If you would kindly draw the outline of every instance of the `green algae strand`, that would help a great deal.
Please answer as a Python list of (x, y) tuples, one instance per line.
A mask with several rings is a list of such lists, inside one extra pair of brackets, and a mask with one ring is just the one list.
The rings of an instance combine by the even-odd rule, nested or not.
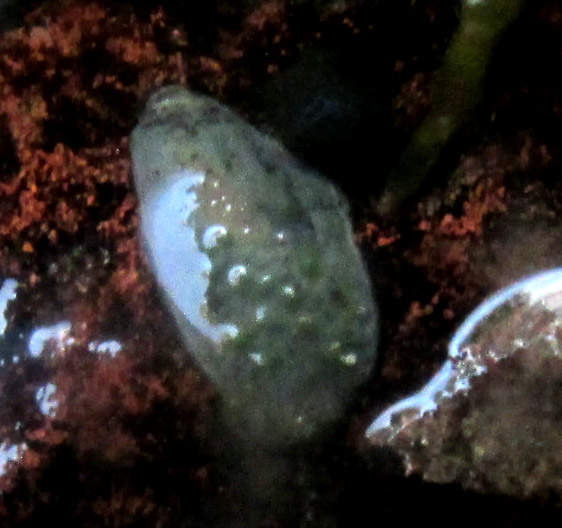
[(435, 73), (431, 93), (431, 109), (419, 128), (415, 131), (407, 147), (395, 168), (391, 171), (386, 186), (377, 206), (378, 212), (383, 215), (392, 214), (403, 202), (412, 197), (425, 181), (438, 160), (441, 153), (454, 135), (469, 118), (481, 100), (485, 76), (494, 48), (505, 31), (521, 12), (523, 0), (464, 0), (462, 3), (459, 26), (444, 57), (441, 68)]

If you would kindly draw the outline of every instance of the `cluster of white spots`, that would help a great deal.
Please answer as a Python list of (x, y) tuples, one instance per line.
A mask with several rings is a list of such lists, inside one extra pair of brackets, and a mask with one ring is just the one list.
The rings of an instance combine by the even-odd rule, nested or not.
[(235, 286), (240, 283), (241, 278), (248, 274), (246, 266), (239, 264), (232, 267), (228, 272), (227, 278), (228, 282), (231, 286)]
[(114, 340), (109, 340), (99, 343), (93, 341), (88, 344), (88, 351), (101, 354), (105, 354), (113, 358), (115, 358), (122, 349), (122, 345), (118, 341)]
[(260, 306), (256, 309), (255, 318), (256, 316), (256, 321), (262, 321), (264, 318), (266, 313), (266, 309), (264, 306)]
[(41, 412), (44, 416), (49, 417), (54, 417), (59, 406), (59, 402), (53, 398), (58, 388), (54, 384), (49, 382), (39, 388), (36, 392), (35, 398)]
[(256, 353), (250, 353), (249, 356), (252, 361), (258, 365), (261, 366), (263, 365), (265, 361), (264, 360), (263, 354), (260, 352)]
[[(39, 358), (48, 344), (52, 345), (56, 351), (62, 350), (66, 347), (71, 345), (75, 342), (74, 338), (69, 336), (72, 326), (69, 321), (62, 321), (53, 325), (36, 328), (30, 334), (27, 341), (27, 349), (29, 357)], [(5, 312), (9, 302), (16, 298), (16, 291), (18, 284), (14, 279), (6, 279), (0, 289), (0, 337), (5, 331), (7, 323), (5, 317)], [(121, 345), (116, 341), (106, 341), (98, 344), (93, 342), (89, 344), (89, 350), (101, 353), (106, 353), (114, 357), (119, 350), (121, 350)], [(13, 364), (17, 364), (21, 359), (19, 355), (13, 355), (11, 359)], [(5, 366), (5, 359), (0, 359), (0, 366)]]
[(275, 236), (278, 241), (284, 241), (286, 237), (284, 232), (277, 232)]
[(217, 334), (216, 342), (223, 342), (231, 339), (235, 339), (238, 335), (239, 331), (238, 327), (232, 324), (223, 324), (219, 325), (216, 325), (216, 336)]
[(260, 280), (260, 283), (264, 284), (270, 281), (272, 277), (268, 274), (263, 276), (262, 276)]
[(349, 354), (344, 354), (340, 356), (340, 359), (345, 365), (350, 366), (354, 366), (357, 362), (357, 354), (353, 353), (347, 353)]
[(28, 341), (28, 352), (31, 357), (39, 357), (42, 353), (47, 343), (52, 343), (57, 350), (61, 350), (66, 346), (73, 344), (74, 339), (68, 336), (71, 329), (71, 323), (67, 321), (63, 321), (51, 326), (41, 327), (34, 330), (31, 334)]
[(9, 462), (16, 462), (22, 459), (24, 453), (28, 448), (27, 443), (13, 444), (9, 444), (6, 442), (2, 442), (0, 445), (0, 476), (3, 476), (6, 472), (6, 468)]
[(456, 393), (460, 391), (465, 391), (469, 390), (471, 386), (471, 382), (469, 378), (463, 377), (457, 377), (454, 382), (453, 389), (452, 393)]
[(367, 313), (367, 307), (364, 305), (359, 305), (357, 308), (356, 313), (359, 315), (363, 315)]
[(544, 337), (545, 340), (551, 348), (553, 354), (557, 356), (558, 356), (562, 355), (559, 344), (559, 341), (556, 335), (549, 334), (545, 336)]
[[(452, 356), (451, 357), (455, 364), (455, 368), (452, 389), (446, 395), (452, 395), (462, 391), (466, 391), (470, 390), (472, 378), (482, 375), (488, 370), (472, 346), (466, 344), (461, 349), (461, 356), (457, 358)], [(500, 359), (495, 357), (495, 352), (491, 350), (490, 357), (495, 360)]]
[[(20, 362), (21, 358), (19, 355), (15, 354), (13, 356), (12, 354), (11, 363), (13, 364), (17, 364)], [(6, 361), (3, 357), (1, 360), (0, 358), (0, 367), (4, 367), (6, 365)]]
[(289, 297), (294, 297), (295, 295), (295, 290), (293, 286), (289, 285), (286, 285), (282, 287), (283, 294)]
[[(232, 209), (232, 204), (230, 203), (226, 203), (227, 199), (226, 195), (222, 195), (218, 201), (216, 199), (212, 199), (210, 203), (211, 207), (215, 207), (219, 202), (223, 204), (224, 204), (224, 208), (226, 212), (226, 213), (230, 213)], [(239, 210), (244, 211), (243, 207)]]
[(206, 229), (203, 235), (202, 239), (203, 245), (206, 249), (210, 249), (216, 246), (219, 239), (227, 234), (227, 229), (222, 225), (212, 225)]
[(245, 234), (249, 234), (250, 233), (250, 229), (247, 225), (243, 230), (244, 235)]
[(6, 279), (3, 283), (0, 289), (0, 336), (2, 336), (6, 330), (7, 322), (5, 315), (8, 305), (8, 303), (16, 298), (16, 291), (18, 284), (16, 280), (12, 279)]

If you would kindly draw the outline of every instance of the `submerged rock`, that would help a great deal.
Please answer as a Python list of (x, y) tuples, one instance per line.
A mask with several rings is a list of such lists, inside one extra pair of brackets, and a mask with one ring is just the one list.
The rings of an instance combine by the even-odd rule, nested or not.
[(340, 417), (356, 386), (365, 380), (374, 362), (377, 331), (377, 313), (372, 300), (370, 284), (353, 239), (346, 202), (335, 186), (303, 167), (276, 141), (263, 135), (217, 101), (172, 85), (153, 94), (132, 136), (131, 145), (136, 189), (141, 203), (142, 232), (154, 272), (188, 348), (218, 388), (227, 415), (241, 435), (265, 446), (289, 445), (312, 436), (322, 426)]
[(483, 492), (508, 494), (520, 498), (554, 495), (562, 496), (562, 303), (562, 269), (555, 269), (524, 279), (497, 293), (481, 304), (463, 323), (450, 342), (448, 358), (439, 372), (417, 393), (394, 404), (377, 417), (365, 433), (374, 445), (389, 446), (400, 454), (408, 473), (421, 473), (426, 480), (434, 482), (457, 482), (468, 488)]

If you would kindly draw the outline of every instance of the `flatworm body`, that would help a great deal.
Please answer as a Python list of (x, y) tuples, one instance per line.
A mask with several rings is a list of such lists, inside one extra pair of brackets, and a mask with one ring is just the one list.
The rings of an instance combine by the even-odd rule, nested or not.
[(243, 434), (266, 445), (286, 445), (311, 436), (322, 426), (340, 417), (356, 386), (365, 380), (374, 362), (377, 333), (377, 315), (368, 278), (353, 239), (345, 199), (335, 187), (320, 176), (302, 167), (278, 142), (260, 132), (214, 100), (177, 86), (162, 88), (150, 98), (131, 139), (135, 186), (140, 200), (142, 233), (154, 273), (190, 352), (216, 385), (227, 413)]

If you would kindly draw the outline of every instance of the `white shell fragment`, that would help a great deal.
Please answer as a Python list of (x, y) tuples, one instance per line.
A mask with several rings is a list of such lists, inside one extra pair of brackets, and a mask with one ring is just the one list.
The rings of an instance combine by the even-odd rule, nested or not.
[(442, 367), (424, 387), (412, 395), (393, 404), (378, 416), (367, 429), (366, 436), (372, 439), (381, 436), (392, 438), (410, 424), (437, 410), (443, 398), (449, 398), (456, 394), (470, 389), (472, 379), (485, 373), (490, 365), (508, 356), (515, 349), (527, 346), (535, 339), (541, 339), (552, 344), (554, 354), (559, 355), (557, 340), (552, 337), (552, 329), (562, 325), (562, 267), (539, 273), (523, 279), (489, 297), (471, 313), (453, 336), (448, 346), (448, 358)]

